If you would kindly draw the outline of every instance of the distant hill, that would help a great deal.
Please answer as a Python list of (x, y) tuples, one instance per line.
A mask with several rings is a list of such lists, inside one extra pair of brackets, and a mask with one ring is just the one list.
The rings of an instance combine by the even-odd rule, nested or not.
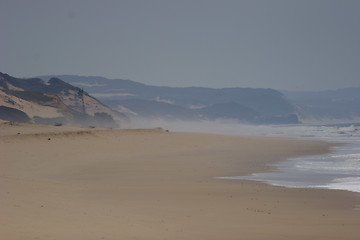
[(89, 77), (70, 75), (61, 75), (57, 76), (40, 76), (43, 80), (48, 80), (54, 77), (59, 78), (68, 83), (83, 89), (99, 99), (106, 104), (116, 110), (124, 112), (132, 118), (142, 118), (172, 120), (202, 120), (233, 119), (242, 122), (260, 124), (272, 123), (270, 124), (283, 123), (299, 123), (296, 113), (297, 109), (295, 105), (286, 98), (283, 94), (278, 91), (270, 89), (232, 88), (217, 89), (197, 87), (191, 87), (183, 88), (151, 86), (129, 80), (115, 79), (108, 79), (101, 77)]
[(118, 127), (118, 123), (125, 122), (129, 120), (124, 114), (117, 112), (106, 106), (83, 90), (63, 81), (58, 78), (51, 78), (47, 83), (39, 78), (22, 79), (13, 77), (0, 72), (0, 119), (15, 121), (30, 121), (47, 124), (68, 124), (85, 126)]
[(335, 90), (328, 91), (312, 92), (290, 91), (283, 91), (283, 94), (289, 99), (295, 103), (299, 108), (299, 116), (305, 121), (312, 121), (316, 122), (320, 121), (331, 122), (355, 122), (360, 120), (360, 87), (354, 88), (347, 88)]

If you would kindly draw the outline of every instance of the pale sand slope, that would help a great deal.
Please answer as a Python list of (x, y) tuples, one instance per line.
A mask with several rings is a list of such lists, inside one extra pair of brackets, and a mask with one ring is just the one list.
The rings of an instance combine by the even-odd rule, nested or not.
[(196, 134), (169, 133), (158, 130), (103, 130), (87, 131), (66, 127), (49, 127), (23, 124), (16, 126), (1, 124), (0, 135), (0, 239), (8, 240), (39, 239), (47, 240), (140, 239), (324, 239), (360, 239), (360, 211), (353, 210), (360, 200), (354, 193), (342, 191), (291, 189), (271, 186), (255, 182), (234, 180), (219, 180), (216, 176), (235, 176), (267, 169), (266, 164), (299, 155), (322, 153), (329, 150), (329, 144), (325, 143)]

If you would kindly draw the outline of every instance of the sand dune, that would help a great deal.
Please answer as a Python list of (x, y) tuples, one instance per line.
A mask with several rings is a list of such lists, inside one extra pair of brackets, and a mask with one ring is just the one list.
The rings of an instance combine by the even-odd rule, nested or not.
[(349, 192), (307, 189), (291, 189), (266, 185), (258, 182), (216, 179), (217, 176), (235, 176), (260, 171), (271, 170), (266, 164), (301, 155), (329, 152), (329, 143), (200, 134), (168, 133), (160, 129), (144, 130), (125, 130), (83, 129), (63, 126), (59, 127), (28, 124), (18, 124), (12, 125), (0, 122), (0, 239), (18, 240), (28, 239), (177, 239), (360, 239), (360, 212), (353, 209), (359, 202), (358, 195)]

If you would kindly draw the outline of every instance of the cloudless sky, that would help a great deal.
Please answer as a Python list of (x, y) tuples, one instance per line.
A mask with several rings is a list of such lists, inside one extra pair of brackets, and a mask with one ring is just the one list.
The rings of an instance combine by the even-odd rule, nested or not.
[(0, 71), (18, 77), (30, 77), (49, 74), (70, 74), (128, 79), (152, 85), (222, 87), (259, 87), (292, 90), (322, 90), (356, 86), (360, 86), (360, 0), (338, 0), (247, 0), (93, 0), (0, 0)]

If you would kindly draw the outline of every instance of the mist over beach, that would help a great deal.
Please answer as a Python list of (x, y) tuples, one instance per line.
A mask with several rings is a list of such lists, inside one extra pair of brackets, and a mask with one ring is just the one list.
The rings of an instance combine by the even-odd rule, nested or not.
[(310, 0), (297, 1), (269, 0), (170, 0), (107, 0), (103, 1), (85, 0), (0, 0), (0, 238), (8, 240), (39, 239), (89, 240), (108, 239), (173, 239), (190, 240), (233, 239), (272, 240), (335, 239), (360, 240), (360, 72), (358, 67), (360, 52), (360, 1)]

